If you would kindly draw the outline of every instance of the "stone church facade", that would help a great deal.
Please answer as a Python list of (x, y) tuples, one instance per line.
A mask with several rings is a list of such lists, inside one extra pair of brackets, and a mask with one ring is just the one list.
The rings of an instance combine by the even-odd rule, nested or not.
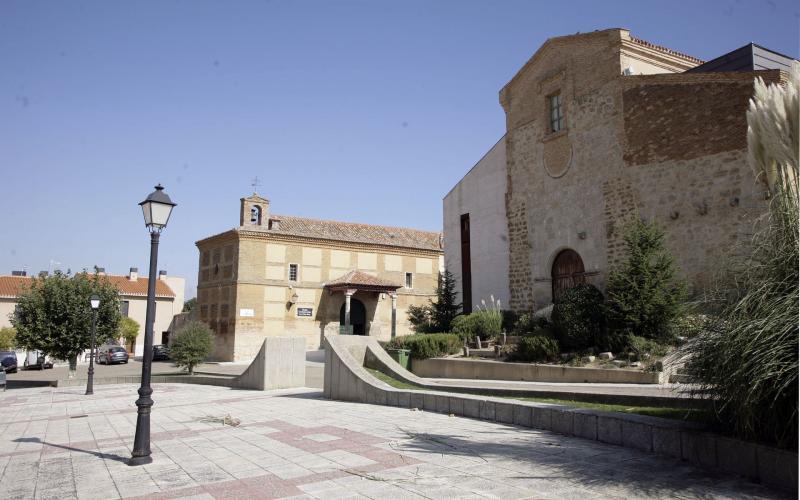
[(198, 299), (199, 319), (208, 324), (215, 334), (214, 359), (232, 361), (253, 359), (266, 336), (300, 335), (306, 338), (308, 349), (320, 348), (324, 333), (361, 334), (388, 341), (392, 336), (413, 333), (406, 316), (409, 305), (424, 305), (435, 295), (439, 272), (443, 264), (440, 233), (410, 229), (320, 220), (270, 214), (270, 201), (255, 194), (241, 200), (239, 227), (196, 242), (199, 252)]
[[(766, 210), (765, 187), (756, 180), (747, 162), (746, 111), (756, 75), (773, 82), (785, 77), (780, 70), (736, 72), (685, 72), (702, 64), (702, 60), (635, 38), (627, 30), (614, 29), (549, 39), (499, 93), (506, 116), (504, 183), (486, 183), (504, 186), (508, 257), (506, 271), (510, 308), (524, 311), (550, 304), (566, 287), (578, 282), (590, 282), (603, 289), (610, 269), (624, 257), (622, 226), (632, 215), (656, 221), (665, 231), (667, 244), (683, 274), (695, 291), (712, 284), (717, 265), (724, 265), (729, 250), (748, 240), (756, 218)], [(458, 241), (458, 235), (449, 234), (460, 214), (448, 209), (445, 203), (445, 242)], [(448, 244), (445, 255), (448, 262), (462, 249)], [(459, 269), (452, 269), (464, 283)]]

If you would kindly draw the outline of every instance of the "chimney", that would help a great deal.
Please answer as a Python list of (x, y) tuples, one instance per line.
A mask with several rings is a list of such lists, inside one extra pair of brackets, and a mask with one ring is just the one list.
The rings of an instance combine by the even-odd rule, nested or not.
[(165, 280), (167, 277), (167, 271), (165, 270), (160, 270), (159, 272), (158, 279), (161, 280)]
[(25, 270), (19, 271), (21, 270), (13, 270), (12, 272), (12, 276), (24, 277), (27, 276), (27, 272)]
[(49, 274), (49, 272), (47, 271), (40, 271), (38, 275), (41, 278), (47, 277)]
[(138, 268), (132, 266), (129, 270), (129, 280), (134, 282), (138, 280)]
[(103, 276), (107, 275), (106, 274), (105, 269), (106, 268), (102, 267), (95, 266), (95, 271), (98, 275)]
[(276, 217), (274, 217), (269, 219), (269, 229), (272, 230), (280, 230), (280, 227), (281, 219)]

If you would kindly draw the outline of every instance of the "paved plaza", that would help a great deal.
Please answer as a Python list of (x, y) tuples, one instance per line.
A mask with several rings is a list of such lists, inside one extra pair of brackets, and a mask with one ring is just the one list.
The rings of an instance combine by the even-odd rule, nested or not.
[(317, 389), (263, 392), (194, 385), (166, 384), (155, 386), (152, 422), (153, 464), (137, 467), (127, 466), (136, 422), (136, 385), (98, 385), (93, 396), (84, 396), (82, 387), (13, 389), (0, 394), (3, 412), (0, 416), (0, 495), (4, 498), (270, 498), (372, 498), (379, 499), (428, 498), (714, 498), (776, 498), (778, 493), (733, 477), (714, 474), (675, 460), (659, 458), (642, 452), (526, 428), (406, 409), (324, 400)]

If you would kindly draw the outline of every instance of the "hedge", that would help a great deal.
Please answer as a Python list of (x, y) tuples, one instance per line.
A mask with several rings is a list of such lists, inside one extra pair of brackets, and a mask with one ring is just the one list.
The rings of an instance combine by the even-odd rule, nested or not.
[(419, 334), (397, 337), (388, 343), (387, 349), (407, 349), (411, 351), (411, 358), (416, 359), (425, 359), (444, 356), (450, 354), (455, 354), (461, 350), (463, 343), (459, 336), (455, 334), (445, 333), (433, 333), (429, 334)]

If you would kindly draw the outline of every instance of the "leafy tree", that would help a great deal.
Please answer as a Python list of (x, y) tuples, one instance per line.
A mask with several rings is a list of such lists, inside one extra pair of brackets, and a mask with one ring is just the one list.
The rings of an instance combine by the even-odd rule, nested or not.
[(673, 258), (664, 245), (664, 233), (655, 223), (642, 220), (637, 218), (629, 223), (625, 230), (624, 239), (628, 256), (626, 262), (611, 272), (607, 285), (608, 317), (611, 328), (618, 334), (631, 334), (655, 340), (664, 341), (669, 340), (672, 325), (680, 314), (686, 294), (684, 283), (676, 277), (677, 269)]
[(452, 320), (461, 312), (462, 304), (457, 302), (455, 278), (449, 270), (445, 270), (439, 277), (437, 287), (437, 301), (430, 301), (430, 317), (436, 331), (442, 332), (446, 332), (450, 331)]
[(119, 325), (118, 336), (122, 338), (125, 346), (133, 344), (138, 336), (140, 329), (140, 325), (136, 321), (129, 317), (123, 317), (121, 320)]
[(433, 324), (431, 318), (432, 313), (430, 304), (420, 306), (414, 305), (410, 305), (407, 310), (408, 319), (417, 333), (428, 333), (434, 331)]
[(190, 375), (193, 374), (194, 367), (205, 360), (211, 352), (213, 347), (213, 334), (209, 328), (204, 323), (197, 321), (191, 321), (178, 331), (170, 347), (170, 356), (177, 366), (187, 368)]
[(196, 307), (197, 301), (196, 297), (185, 301), (183, 307), (182, 312), (190, 312)]
[(11, 321), (17, 332), (17, 344), (31, 350), (39, 350), (57, 359), (72, 360), (82, 351), (90, 346), (91, 337), (92, 313), (90, 298), (95, 293), (101, 298), (97, 316), (96, 331), (98, 344), (117, 337), (119, 321), (121, 316), (118, 289), (104, 277), (82, 273), (71, 276), (57, 271), (54, 275), (33, 278), (28, 286), (19, 295), (16, 312)]
[(16, 347), (17, 343), (16, 338), (16, 329), (9, 327), (0, 328), (0, 350), (12, 350)]

